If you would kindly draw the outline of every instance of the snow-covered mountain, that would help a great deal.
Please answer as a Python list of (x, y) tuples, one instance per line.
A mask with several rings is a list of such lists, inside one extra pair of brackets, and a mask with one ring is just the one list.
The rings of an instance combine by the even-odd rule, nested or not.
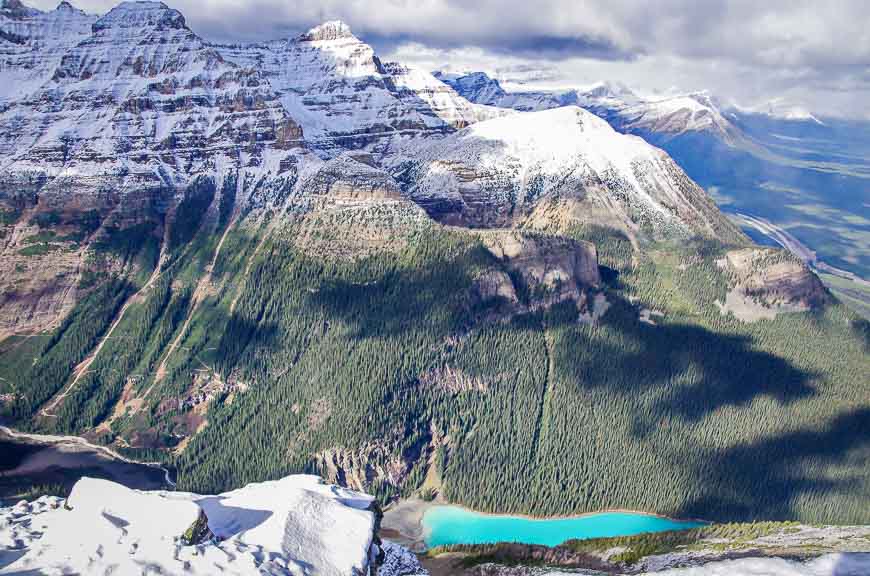
[(397, 178), (404, 184), (409, 195), (438, 220), (466, 225), (493, 227), (512, 225), (550, 226), (568, 213), (570, 219), (587, 224), (609, 225), (624, 231), (630, 238), (645, 234), (652, 237), (701, 235), (729, 239), (739, 237), (739, 233), (718, 211), (710, 198), (686, 176), (667, 154), (639, 138), (618, 133), (602, 119), (579, 107), (569, 106), (556, 109), (518, 114), (478, 123), (455, 134), (421, 147), (410, 161), (396, 166)]
[[(290, 170), (315, 171), (318, 163), (354, 149), (371, 153), (373, 162), (396, 167), (411, 162), (433, 174), (445, 163), (444, 153), (462, 163), (477, 174), (504, 171), (501, 160), (521, 171), (507, 188), (486, 183), (487, 193), (467, 202), (481, 202), (467, 220), (478, 225), (506, 225), (535, 206), (535, 199), (570, 188), (573, 195), (593, 197), (592, 187), (607, 197), (620, 197), (621, 223), (664, 231), (713, 231), (707, 206), (699, 213), (691, 182), (665, 154), (611, 131), (605, 124), (578, 110), (523, 118), (510, 108), (537, 110), (576, 105), (605, 106), (622, 114), (629, 126), (678, 131), (707, 129), (721, 120), (698, 97), (651, 107), (620, 85), (598, 85), (584, 92), (511, 96), (483, 74), (451, 79), (455, 87), (486, 104), (473, 103), (431, 74), (395, 63), (385, 63), (342, 22), (327, 22), (293, 39), (246, 45), (210, 45), (187, 27), (183, 14), (159, 2), (123, 2), (98, 20), (64, 5), (47, 15), (13, 4), (8, 32), (31, 38), (25, 47), (31, 59), (39, 59), (40, 38), (51, 38), (56, 64), (47, 64), (0, 109), (0, 190), (39, 194), (41, 204), (53, 198), (66, 207), (74, 184), (76, 210), (128, 204), (121, 199), (145, 186), (160, 187), (169, 198), (198, 175), (223, 175), (239, 169), (258, 177), (273, 177)], [(501, 134), (514, 131), (530, 144), (512, 148), (509, 159), (467, 144), (490, 138), (489, 150), (507, 145)], [(431, 208), (430, 194), (437, 194), (455, 202), (453, 192), (435, 191), (430, 176), (414, 184), (410, 197)], [(28, 67), (22, 57), (0, 71), (0, 80), (12, 82)]]
[(287, 111), (302, 124), (307, 140), (323, 155), (332, 156), (348, 148), (371, 148), (384, 153), (390, 150), (394, 140), (445, 133), (499, 113), (471, 103), (427, 72), (408, 68), (396, 63), (383, 63), (371, 47), (357, 38), (344, 22), (333, 21), (324, 23), (295, 38), (256, 45), (227, 45), (215, 47), (230, 61), (262, 71)]
[(731, 106), (734, 112), (744, 114), (756, 114), (768, 116), (772, 119), (779, 120), (799, 122), (808, 122), (823, 125), (825, 124), (804, 107), (789, 102), (782, 98), (776, 98), (762, 104), (750, 107), (746, 107), (735, 105)]
[(97, 17), (86, 14), (64, 1), (53, 11), (45, 13), (22, 5), (18, 0), (2, 0), (0, 7), (0, 77), (4, 78), (0, 85), (0, 111), (4, 108), (5, 103), (31, 91), (49, 79), (58, 65), (64, 52), (88, 36)]
[(212, 496), (175, 492), (139, 492), (105, 480), (84, 478), (75, 485), (68, 499), (45, 497), (0, 510), (0, 547), (10, 553), (11, 564), (4, 561), (3, 569), (10, 572), (81, 574), (158, 573), (163, 574), (293, 574), (317, 576), (401, 576), (424, 573), (413, 555), (393, 544), (381, 545), (376, 535), (377, 513), (371, 496), (324, 484), (315, 476), (290, 476), (278, 481), (253, 484), (231, 492)]
[[(0, 115), (0, 181), (10, 187), (22, 182), (37, 183), (61, 175), (78, 179), (97, 176), (128, 181), (132, 175), (145, 181), (179, 182), (191, 174), (214, 168), (215, 162), (259, 163), (273, 150), (300, 148), (302, 132), (259, 71), (229, 63), (188, 28), (181, 13), (157, 2), (123, 2), (93, 23), (84, 39), (80, 29), (89, 18), (62, 5), (52, 16), (36, 15), (47, 27), (67, 13), (75, 24), (62, 41), (55, 38), (55, 49), (73, 45), (59, 56), (53, 69), (44, 71), (4, 106)], [(0, 71), (0, 84), (7, 84), (20, 76), (21, 64)], [(34, 24), (34, 38), (47, 37), (47, 32), (38, 33)]]
[(642, 98), (623, 85), (616, 83), (600, 83), (584, 89), (506, 92), (498, 82), (481, 71), (463, 75), (453, 75), (435, 72), (434, 75), (471, 101), (486, 105), (526, 111), (541, 110), (574, 105), (588, 109), (605, 118), (619, 130), (632, 133), (645, 131), (672, 136), (690, 132), (715, 134), (729, 141), (737, 136), (737, 130), (722, 113), (719, 106), (707, 91), (660, 98)]
[(686, 133), (705, 133), (717, 136), (729, 143), (738, 136), (738, 130), (727, 120), (714, 100), (706, 91), (660, 99), (629, 102), (614, 106), (611, 102), (590, 101), (589, 107), (600, 106), (614, 110), (618, 116), (623, 130), (632, 132), (639, 131), (670, 135), (678, 135)]

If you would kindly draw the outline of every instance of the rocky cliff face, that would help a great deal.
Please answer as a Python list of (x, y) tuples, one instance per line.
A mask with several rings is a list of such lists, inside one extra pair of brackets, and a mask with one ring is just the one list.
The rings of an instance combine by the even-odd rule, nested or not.
[(76, 9), (66, 2), (62, 2), (56, 10), (45, 13), (25, 6), (17, 0), (4, 0), (0, 13), (0, 75), (4, 81), (0, 83), (0, 112), (10, 102), (35, 89), (51, 77), (64, 53), (91, 33), (91, 27), (98, 18)]
[(587, 293), (601, 284), (596, 249), (591, 243), (578, 242), (559, 237), (536, 236), (514, 231), (481, 232), (480, 238), (491, 254), (503, 264), (503, 270), (491, 270), (476, 281), (475, 288), (481, 301), (500, 297), (518, 310), (525, 311), (544, 309), (565, 301), (573, 301), (581, 312), (588, 312), (590, 308)]
[(779, 313), (802, 312), (821, 307), (830, 300), (830, 295), (820, 280), (802, 261), (783, 251), (765, 248), (748, 248), (729, 252), (717, 264), (728, 271), (731, 279), (731, 289), (724, 303), (719, 304), (723, 312), (731, 312), (739, 319), (749, 322), (766, 318), (774, 318)]
[(370, 155), (357, 153), (346, 153), (320, 165), (302, 180), (292, 202), (291, 212), (297, 215), (293, 220), (295, 228), (294, 243), (308, 253), (321, 257), (355, 260), (383, 251), (395, 251), (406, 246), (415, 233), (428, 229), (434, 224), (424, 211), (412, 201), (403, 196), (397, 183), (388, 173), (374, 166)]
[(296, 156), (305, 156), (301, 130), (259, 71), (229, 63), (188, 28), (181, 13), (157, 2), (125, 2), (98, 19), (64, 4), (50, 14), (18, 8), (0, 13), (0, 28), (25, 40), (19, 42), (1, 38), (0, 92), (0, 208), (3, 212), (1, 247), (4, 261), (11, 263), (0, 300), (5, 329), (42, 330), (53, 327), (73, 305), (91, 242), (106, 238), (106, 231), (144, 227), (159, 245), (190, 182), (206, 173), (221, 182), (226, 174), (277, 175), (294, 165)]
[(5, 183), (20, 178), (23, 172), (50, 176), (137, 173), (157, 182), (207, 169), (206, 162), (222, 155), (244, 165), (263, 155), (266, 145), (277, 150), (299, 146), (302, 132), (257, 71), (246, 70), (227, 62), (186, 27), (182, 14), (159, 3), (124, 2), (92, 24), (91, 33), (65, 52), (49, 75), (39, 86), (8, 104), (0, 117), (0, 152), (5, 157), (0, 176)]

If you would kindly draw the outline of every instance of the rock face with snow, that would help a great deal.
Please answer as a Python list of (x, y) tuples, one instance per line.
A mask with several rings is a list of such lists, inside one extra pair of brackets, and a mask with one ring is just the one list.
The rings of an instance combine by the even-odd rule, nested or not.
[[(146, 565), (149, 572), (168, 574), (276, 574), (338, 576), (381, 574), (387, 576), (421, 573), (417, 564), (394, 545), (379, 549), (375, 535), (376, 517), (370, 496), (324, 484), (314, 476), (290, 476), (278, 481), (253, 484), (232, 492), (213, 496), (168, 492), (138, 492), (107, 481), (84, 478), (77, 483), (64, 506), (60, 500), (46, 497), (31, 504), (22, 503), (11, 509), (0, 509), (0, 543), (15, 553), (2, 569), (13, 572), (104, 574), (139, 573)], [(186, 543), (203, 519), (208, 529), (201, 531), (211, 537), (194, 544)], [(385, 570), (378, 572), (378, 566), (386, 561)]]
[(156, 172), (189, 174), (205, 168), (204, 163), (220, 155), (241, 161), (240, 156), (261, 157), (265, 146), (282, 150), (300, 146), (302, 131), (258, 72), (229, 63), (188, 28), (181, 13), (155, 2), (124, 2), (93, 23), (89, 35), (67, 50), (40, 84), (8, 104), (0, 115), (0, 153), (4, 158), (0, 180), (18, 182), (22, 173), (31, 172), (31, 179), (66, 174), (111, 175), (139, 173), (157, 181)]
[(9, 102), (38, 87), (50, 78), (64, 53), (89, 35), (93, 24), (98, 18), (76, 9), (66, 2), (62, 2), (54, 11), (44, 13), (25, 6), (17, 0), (3, 0), (0, 10), (0, 77), (4, 78), (0, 85), (0, 111)]
[(742, 236), (722, 215), (708, 196), (683, 173), (667, 154), (638, 138), (619, 134), (604, 121), (581, 108), (565, 107), (552, 110), (514, 115), (479, 123), (446, 138), (422, 147), (409, 162), (397, 165), (395, 171), (407, 194), (439, 221), (475, 227), (500, 227), (527, 224), (543, 227), (558, 223), (546, 211), (556, 203), (575, 213), (575, 220), (611, 226), (632, 235), (645, 234), (654, 237), (702, 235), (730, 241)]
[(392, 251), (405, 246), (416, 232), (430, 228), (434, 224), (423, 209), (403, 195), (397, 182), (385, 171), (373, 165), (371, 155), (355, 153), (346, 153), (320, 165), (300, 182), (293, 200), (293, 212), (297, 214), (294, 243), (308, 253), (320, 256), (350, 260), (358, 259), (379, 251)]
[(230, 45), (217, 47), (227, 60), (261, 70), (278, 94), (285, 109), (302, 124), (307, 139), (322, 156), (333, 156), (345, 149), (369, 148), (384, 153), (392, 149), (399, 140), (447, 133), (469, 124), (486, 115), (486, 110), (467, 101), (427, 72), (410, 69), (394, 63), (382, 63), (371, 47), (355, 37), (346, 23), (329, 21), (293, 39), (254, 45)]

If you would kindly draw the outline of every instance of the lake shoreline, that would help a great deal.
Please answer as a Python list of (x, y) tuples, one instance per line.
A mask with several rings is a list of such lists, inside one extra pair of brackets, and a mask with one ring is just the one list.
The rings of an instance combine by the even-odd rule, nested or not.
[(711, 522), (703, 519), (679, 519), (660, 514), (626, 509), (612, 509), (562, 516), (535, 516), (523, 514), (483, 512), (458, 504), (454, 504), (441, 500), (425, 501), (417, 497), (398, 501), (385, 509), (382, 524), (382, 535), (386, 538), (408, 547), (416, 552), (424, 552), (430, 548), (425, 541), (425, 528), (423, 524), (423, 518), (430, 509), (437, 507), (450, 507), (481, 516), (492, 517), (511, 518), (542, 522), (581, 519), (606, 514), (628, 514), (658, 519), (678, 523), (688, 523), (711, 524)]
[[(70, 484), (77, 476), (98, 474), (131, 488), (149, 490), (175, 490), (176, 486), (169, 469), (157, 462), (140, 462), (126, 457), (107, 446), (94, 444), (79, 436), (47, 435), (21, 432), (0, 424), (0, 443), (21, 447), (26, 450), (19, 461), (6, 462), (6, 467), (0, 470), (0, 477), (6, 484), (3, 490), (31, 482), (34, 486), (59, 483)], [(4, 500), (14, 496), (6, 494)]]

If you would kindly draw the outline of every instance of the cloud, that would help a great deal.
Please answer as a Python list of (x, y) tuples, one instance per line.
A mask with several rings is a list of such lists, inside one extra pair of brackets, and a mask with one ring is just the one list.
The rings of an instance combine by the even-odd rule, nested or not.
[[(865, 23), (870, 19), (870, 4), (863, 0), (830, 0), (822, 5), (816, 0), (660, 0), (644, 3), (633, 0), (475, 0), (171, 0), (167, 3), (183, 12), (192, 28), (208, 39), (221, 42), (265, 40), (295, 35), (327, 19), (342, 19), (388, 59), (408, 53), (408, 46), (422, 46), (448, 56), (475, 56), (465, 61), (451, 59), (454, 65), (490, 64), (486, 71), (515, 67), (559, 67), (562, 83), (602, 80), (621, 80), (634, 87), (649, 90), (663, 90), (666, 84), (689, 89), (707, 88), (717, 91), (723, 100), (788, 98), (808, 107), (826, 106), (831, 115), (870, 115), (870, 34)], [(115, 3), (110, 0), (71, 0), (81, 8), (94, 12), (106, 11)], [(57, 0), (30, 0), (37, 7), (50, 8)]]

